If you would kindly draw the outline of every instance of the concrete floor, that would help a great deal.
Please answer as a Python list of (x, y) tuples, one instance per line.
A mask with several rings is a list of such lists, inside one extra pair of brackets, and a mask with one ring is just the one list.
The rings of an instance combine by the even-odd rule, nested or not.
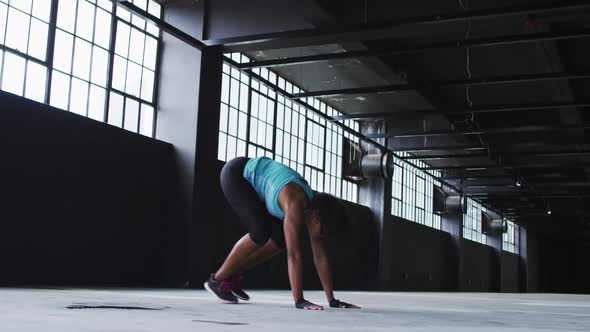
[[(280, 332), (301, 331), (309, 332), (334, 331), (533, 331), (590, 331), (590, 296), (523, 294), (445, 293), (391, 293), (337, 292), (338, 298), (363, 306), (362, 310), (329, 309), (323, 312), (308, 312), (294, 309), (288, 291), (251, 291), (252, 302), (237, 305), (221, 304), (204, 291), (195, 290), (41, 289), (0, 289), (0, 331), (14, 332), (21, 331), (79, 331), (156, 331), (160, 332), (205, 331), (276, 331)], [(136, 306), (162, 310), (136, 310), (109, 308), (80, 309), (80, 306)], [(325, 305), (321, 292), (306, 292), (306, 299)], [(73, 305), (76, 309), (67, 309)]]

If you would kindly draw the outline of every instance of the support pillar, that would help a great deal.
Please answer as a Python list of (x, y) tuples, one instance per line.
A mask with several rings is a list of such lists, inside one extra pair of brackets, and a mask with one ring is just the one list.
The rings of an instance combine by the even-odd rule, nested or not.
[[(209, 202), (207, 192), (219, 185), (219, 178), (210, 174), (217, 174), (217, 155), (219, 112), (222, 76), (223, 55), (220, 48), (208, 48), (202, 51), (192, 47), (172, 36), (163, 33), (160, 57), (160, 68), (158, 106), (158, 115), (156, 129), (156, 138), (173, 144), (175, 149), (177, 182), (171, 194), (171, 207), (168, 234), (168, 250), (166, 258), (165, 284), (169, 286), (200, 286), (212, 267), (207, 251), (212, 247), (215, 237), (212, 232), (212, 223), (219, 218), (218, 213), (222, 208), (219, 202)], [(167, 4), (164, 11), (164, 20), (197, 38), (202, 38), (205, 19), (203, 2)]]
[[(489, 291), (494, 292), (501, 292), (502, 261), (503, 241), (503, 234), (501, 233), (499, 234), (487, 234), (487, 245), (493, 248), (493, 253), (490, 264), (490, 286)], [(488, 210), (486, 213), (490, 215), (494, 219), (503, 219), (500, 215)]]
[[(359, 185), (359, 203), (370, 208), (375, 218), (375, 228), (378, 236), (378, 240), (376, 244), (379, 257), (378, 260), (377, 273), (374, 284), (375, 289), (386, 289), (387, 285), (389, 266), (393, 263), (391, 253), (384, 249), (384, 243), (385, 239), (384, 234), (386, 225), (391, 209), (391, 196), (392, 184), (391, 179), (386, 179), (379, 177), (374, 177), (367, 180)], [(361, 124), (361, 133), (366, 134), (374, 134), (385, 133), (387, 130), (385, 122), (381, 121), (367, 122)], [(379, 153), (380, 151), (371, 145), (361, 142), (363, 150), (369, 153)], [(385, 145), (385, 138), (377, 140), (380, 144)]]
[(450, 288), (446, 291), (459, 291), (460, 279), (463, 273), (463, 266), (461, 258), (461, 241), (463, 237), (463, 214), (457, 214), (449, 215), (451, 214), (441, 216), (441, 230), (447, 232), (451, 237), (451, 246), (449, 249), (448, 263), (451, 267), (448, 269), (453, 273), (448, 276), (449, 280), (448, 284)]

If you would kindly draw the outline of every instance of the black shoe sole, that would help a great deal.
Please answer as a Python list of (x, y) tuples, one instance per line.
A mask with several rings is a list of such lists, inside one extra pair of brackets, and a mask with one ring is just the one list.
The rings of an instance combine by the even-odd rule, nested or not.
[(249, 301), (250, 299), (248, 296), (247, 298), (239, 296), (238, 294), (232, 291), (232, 294), (238, 298), (240, 300), (245, 301)]
[(220, 297), (209, 287), (208, 282), (205, 282), (204, 284), (204, 288), (210, 293), (212, 294), (219, 299), (225, 303), (231, 304), (235, 304), (239, 302), (238, 301), (237, 298), (235, 301), (222, 299), (221, 297)]

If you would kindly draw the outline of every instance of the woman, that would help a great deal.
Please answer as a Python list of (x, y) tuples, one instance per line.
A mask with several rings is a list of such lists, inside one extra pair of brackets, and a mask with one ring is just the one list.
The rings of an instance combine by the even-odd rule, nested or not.
[(240, 156), (228, 162), (224, 167), (221, 174), (221, 186), (228, 201), (248, 229), (248, 233), (237, 242), (220, 268), (204, 284), (205, 288), (225, 302), (236, 303), (238, 299), (249, 300), (248, 295), (239, 287), (240, 274), (279, 253), (286, 247), (287, 253), (289, 279), (295, 306), (300, 309), (313, 310), (323, 310), (323, 307), (304, 300), (302, 286), (303, 261), (300, 242), (302, 225), (306, 226), (310, 236), (315, 265), (330, 306), (341, 308), (358, 308), (360, 307), (334, 299), (333, 286), (325, 242), (326, 235), (335, 233), (342, 228), (345, 217), (344, 208), (335, 197), (327, 194), (314, 194), (312, 190), (303, 177), (289, 167), (265, 157), (251, 159)]

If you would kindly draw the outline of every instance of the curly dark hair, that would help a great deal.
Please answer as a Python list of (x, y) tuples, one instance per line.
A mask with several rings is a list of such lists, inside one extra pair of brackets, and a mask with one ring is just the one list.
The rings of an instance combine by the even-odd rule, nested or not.
[(316, 193), (307, 209), (311, 211), (314, 210), (318, 211), (320, 221), (322, 230), (322, 235), (332, 235), (341, 233), (346, 231), (348, 223), (346, 208), (342, 202), (337, 198), (329, 194), (323, 193)]

